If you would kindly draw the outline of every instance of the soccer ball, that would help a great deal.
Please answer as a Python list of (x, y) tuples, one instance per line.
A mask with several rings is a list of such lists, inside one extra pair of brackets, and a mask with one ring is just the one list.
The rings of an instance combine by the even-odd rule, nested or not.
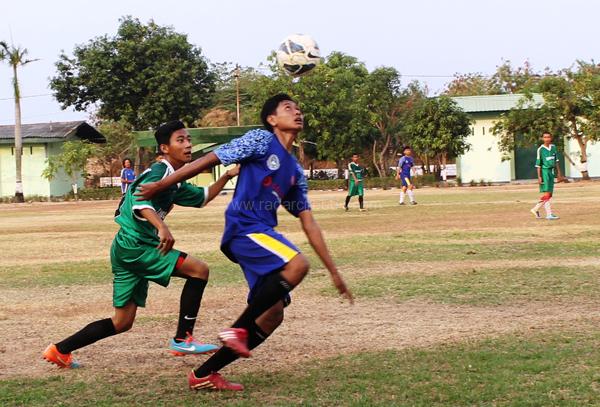
[(310, 36), (302, 34), (294, 34), (287, 37), (280, 45), (276, 53), (278, 64), (286, 73), (296, 77), (301, 76), (309, 72), (317, 66), (321, 61), (320, 51), (318, 45)]

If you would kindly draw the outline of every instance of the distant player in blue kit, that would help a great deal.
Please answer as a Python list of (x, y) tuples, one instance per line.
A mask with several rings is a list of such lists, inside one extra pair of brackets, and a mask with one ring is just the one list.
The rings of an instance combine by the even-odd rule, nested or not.
[(405, 194), (408, 194), (410, 201), (411, 205), (416, 205), (417, 203), (414, 198), (414, 194), (413, 192), (414, 186), (411, 181), (411, 175), (412, 169), (414, 165), (414, 160), (412, 156), (412, 149), (408, 146), (403, 147), (403, 155), (400, 159), (398, 163), (396, 179), (401, 181), (401, 189), (399, 201), (399, 205), (404, 205)]
[(134, 170), (133, 171), (131, 161), (129, 158), (125, 158), (122, 163), (123, 165), (120, 176), (121, 180), (121, 191), (123, 196), (126, 192), (130, 184), (134, 182), (136, 178)]
[(188, 179), (205, 170), (221, 163), (225, 165), (240, 163), (241, 167), (234, 195), (225, 213), (225, 228), (221, 243), (221, 250), (233, 261), (240, 265), (249, 286), (248, 306), (232, 326), (218, 334), (223, 346), (201, 366), (188, 374), (189, 387), (198, 390), (244, 390), (242, 385), (228, 382), (217, 372), (240, 357), (250, 357), (250, 351), (265, 341), (282, 322), (284, 317), (284, 307), (290, 303), (289, 293), (303, 280), (309, 269), (308, 260), (302, 255), (297, 247), (274, 229), (277, 225), (277, 209), (281, 205), (290, 213), (299, 218), (309, 242), (329, 272), (337, 291), (352, 302), (352, 294), (346, 286), (331, 257), (320, 229), (313, 216), (307, 196), (308, 189), (302, 168), (290, 152), (294, 141), (304, 125), (303, 115), (298, 106), (290, 97), (284, 94), (278, 94), (265, 102), (261, 112), (261, 119), (266, 130), (253, 130), (184, 167), (158, 182), (141, 185), (137, 194), (147, 200), (167, 187)]

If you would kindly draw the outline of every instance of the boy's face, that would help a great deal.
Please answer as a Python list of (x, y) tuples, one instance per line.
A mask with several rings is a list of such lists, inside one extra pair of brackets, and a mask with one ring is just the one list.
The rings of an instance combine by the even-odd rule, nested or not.
[(355, 155), (352, 156), (352, 162), (357, 163), (359, 160), (359, 156), (355, 154)]
[(131, 168), (131, 164), (130, 160), (125, 160), (124, 163), (124, 167), (127, 168)]
[(172, 160), (178, 161), (184, 163), (190, 162), (192, 157), (192, 145), (190, 136), (186, 129), (179, 129), (171, 134), (168, 145), (164, 144), (161, 145), (161, 151)]
[(405, 149), (403, 153), (405, 154), (403, 155), (410, 156), (412, 155), (412, 150), (410, 149)]
[(546, 146), (547, 145), (551, 144), (552, 140), (552, 135), (548, 133), (544, 133), (542, 137), (543, 142)]
[(281, 131), (295, 131), (300, 132), (303, 128), (303, 114), (295, 102), (286, 100), (279, 103), (279, 104), (274, 114), (270, 115), (267, 119), (273, 128), (277, 128)]

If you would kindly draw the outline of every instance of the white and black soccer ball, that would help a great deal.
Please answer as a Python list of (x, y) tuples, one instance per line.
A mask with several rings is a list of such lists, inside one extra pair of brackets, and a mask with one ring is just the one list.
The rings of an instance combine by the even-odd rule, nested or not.
[(316, 67), (321, 61), (321, 57), (319, 48), (316, 42), (309, 35), (299, 34), (292, 34), (283, 40), (276, 53), (279, 66), (287, 73), (296, 77), (301, 76), (306, 74)]

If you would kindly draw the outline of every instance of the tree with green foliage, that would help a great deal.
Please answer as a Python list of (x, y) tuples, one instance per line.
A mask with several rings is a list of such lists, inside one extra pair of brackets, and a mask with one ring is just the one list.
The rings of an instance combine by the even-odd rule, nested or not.
[(468, 96), (487, 95), (512, 94), (526, 91), (534, 86), (541, 80), (542, 76), (533, 70), (528, 60), (522, 65), (514, 69), (510, 60), (503, 60), (501, 64), (496, 67), (496, 72), (492, 75), (488, 76), (478, 73), (456, 74), (451, 82), (446, 87), (444, 94), (448, 96)]
[(447, 158), (461, 155), (471, 147), (466, 140), (471, 131), (469, 117), (453, 100), (446, 96), (424, 99), (419, 103), (407, 114), (404, 131), (411, 135), (411, 147), (424, 161), (428, 172), (431, 161), (435, 162), (438, 168), (446, 163)]
[[(579, 147), (578, 167), (584, 179), (589, 179), (587, 168), (587, 144), (591, 141), (600, 141), (600, 66), (592, 62), (579, 61), (574, 69), (565, 69), (554, 75), (545, 76), (523, 97), (518, 106), (503, 115), (501, 120), (494, 126), (493, 130), (500, 138), (499, 143), (502, 151), (509, 152), (519, 145), (528, 146), (538, 143), (542, 133), (549, 130), (555, 137), (557, 144), (561, 145), (563, 139), (575, 139)], [(543, 103), (533, 103), (533, 92), (538, 92), (542, 94), (544, 99)], [(573, 162), (571, 157), (564, 155), (567, 159)]]
[(109, 121), (104, 121), (99, 124), (97, 129), (106, 139), (106, 143), (96, 146), (96, 157), (98, 161), (105, 169), (110, 171), (110, 168), (115, 161), (121, 162), (125, 157), (130, 157), (135, 153), (136, 145), (135, 134), (129, 124), (123, 121), (119, 122)]
[(62, 169), (71, 179), (75, 196), (77, 198), (77, 186), (79, 175), (86, 176), (86, 165), (89, 159), (97, 155), (97, 146), (85, 140), (71, 140), (63, 143), (61, 153), (57, 155), (51, 156), (46, 160), (46, 167), (41, 176), (49, 180), (53, 180)]
[(365, 83), (363, 90), (366, 99), (364, 102), (368, 109), (370, 123), (377, 131), (371, 137), (372, 162), (380, 177), (388, 176), (390, 159), (394, 159), (401, 146), (409, 142), (407, 134), (403, 130), (404, 120), (415, 104), (426, 97), (427, 89), (418, 82), (411, 82), (405, 90), (400, 88), (400, 75), (395, 68), (387, 67), (380, 67), (370, 73)]
[(15, 201), (20, 203), (24, 202), (24, 198), (22, 178), (22, 151), (21, 118), (21, 107), (20, 103), (21, 97), (18, 76), (18, 68), (38, 60), (36, 59), (27, 59), (28, 49), (12, 45), (9, 46), (6, 42), (0, 40), (0, 62), (5, 61), (11, 66), (13, 73), (13, 88), (15, 108), (15, 128), (14, 132), (15, 142), (15, 160), (16, 174)]
[(80, 112), (95, 107), (99, 118), (115, 121), (125, 121), (137, 130), (152, 128), (167, 120), (180, 119), (192, 124), (200, 111), (210, 105), (215, 79), (201, 50), (189, 43), (186, 35), (175, 32), (173, 28), (160, 26), (153, 21), (145, 24), (131, 17), (125, 17), (120, 20), (120, 25), (115, 36), (106, 35), (92, 39), (88, 43), (76, 46), (71, 57), (63, 52), (56, 64), (57, 72), (50, 82), (50, 86), (63, 109), (71, 107)]
[(336, 161), (341, 172), (342, 164), (353, 152), (362, 151), (370, 145), (370, 138), (376, 129), (369, 124), (369, 110), (362, 97), (363, 89), (369, 74), (365, 65), (356, 58), (339, 52), (333, 52), (309, 74), (296, 80), (279, 70), (272, 55), (269, 59), (272, 74), (259, 76), (249, 84), (248, 90), (255, 105), (254, 110), (258, 112), (263, 101), (274, 94), (284, 91), (297, 99), (305, 117), (305, 130), (301, 133), (300, 146), (300, 160), (304, 160), (304, 143), (316, 143), (316, 158)]

